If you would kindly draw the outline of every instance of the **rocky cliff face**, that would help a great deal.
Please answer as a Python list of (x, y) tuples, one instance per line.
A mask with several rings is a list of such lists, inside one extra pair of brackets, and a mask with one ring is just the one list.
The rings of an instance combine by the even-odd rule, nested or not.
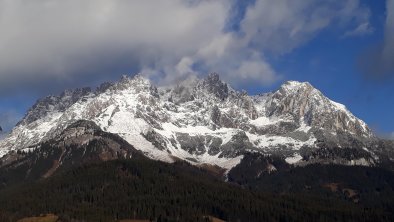
[[(229, 169), (238, 163), (246, 152), (257, 152), (269, 155), (274, 154), (282, 157), (294, 164), (309, 162), (335, 162), (335, 158), (342, 158), (340, 163), (370, 165), (379, 162), (378, 140), (364, 122), (353, 115), (342, 105), (330, 100), (308, 83), (292, 81), (287, 82), (274, 92), (253, 96), (234, 90), (227, 84), (221, 81), (219, 75), (214, 73), (203, 79), (192, 78), (171, 87), (156, 87), (143, 77), (139, 75), (132, 77), (124, 76), (119, 82), (102, 84), (95, 92), (87, 89), (68, 91), (59, 96), (50, 96), (38, 101), (28, 112), (25, 117), (13, 130), (9, 136), (0, 142), (0, 152), (1, 156), (13, 150), (37, 147), (41, 143), (58, 137), (70, 124), (82, 119), (92, 121), (105, 131), (116, 134), (144, 153), (148, 157), (170, 162), (178, 158), (197, 164), (208, 163)], [(356, 150), (363, 155), (348, 155), (336, 150)]]
[(309, 126), (335, 132), (347, 132), (358, 137), (364, 137), (368, 138), (372, 136), (372, 133), (363, 121), (360, 120), (355, 117), (346, 109), (344, 105), (337, 103), (326, 98), (323, 94), (308, 83), (302, 83), (293, 81), (289, 81), (282, 85), (280, 89), (272, 94), (266, 101), (266, 115), (271, 117), (284, 118), (290, 116), (293, 121), (300, 123), (304, 123)]
[(65, 90), (61, 95), (57, 96), (48, 96), (44, 98), (40, 99), (30, 108), (25, 116), (17, 125), (27, 125), (54, 112), (63, 112), (79, 100), (91, 95), (91, 88), (83, 88), (81, 89), (69, 90)]

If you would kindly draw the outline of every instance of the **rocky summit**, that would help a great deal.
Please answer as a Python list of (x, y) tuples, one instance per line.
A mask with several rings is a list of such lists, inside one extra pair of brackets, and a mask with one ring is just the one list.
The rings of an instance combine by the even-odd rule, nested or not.
[[(346, 107), (327, 98), (317, 89), (307, 82), (287, 81), (276, 91), (252, 96), (235, 90), (221, 80), (219, 74), (213, 73), (202, 79), (190, 78), (172, 86), (156, 87), (147, 79), (140, 75), (124, 76), (117, 82), (103, 84), (95, 90), (88, 88), (69, 90), (57, 96), (49, 96), (37, 101), (7, 137), (0, 141), (0, 157), (10, 152), (35, 149), (45, 142), (61, 138), (67, 130), (69, 126), (80, 120), (90, 121), (106, 132), (116, 134), (150, 158), (168, 162), (180, 159), (196, 164), (212, 164), (229, 170), (239, 163), (245, 154), (251, 152), (278, 156), (295, 165), (303, 165), (311, 163), (335, 163), (349, 165), (376, 165), (384, 160), (393, 161), (392, 152), (387, 152), (392, 143), (378, 139), (363, 121), (354, 116)], [(82, 141), (89, 144), (90, 139)]]

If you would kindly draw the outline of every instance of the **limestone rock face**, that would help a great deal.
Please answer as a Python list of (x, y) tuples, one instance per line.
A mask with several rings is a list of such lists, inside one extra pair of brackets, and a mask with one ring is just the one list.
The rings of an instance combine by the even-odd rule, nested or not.
[(213, 95), (222, 101), (223, 101), (228, 98), (229, 94), (229, 89), (226, 83), (222, 82), (220, 79), (219, 75), (216, 73), (211, 73), (213, 74), (209, 74), (207, 78), (202, 80), (197, 86), (200, 89), (207, 92), (208, 94), (212, 94)]
[(267, 115), (272, 117), (285, 118), (286, 116), (290, 116), (297, 122), (303, 121), (308, 125), (312, 127), (325, 129), (335, 131), (345, 131), (359, 137), (371, 137), (372, 133), (365, 123), (353, 116), (343, 105), (330, 100), (324, 96), (321, 92), (308, 83), (302, 83), (293, 81), (289, 81), (282, 85), (280, 89), (271, 95), (266, 104), (267, 106)]

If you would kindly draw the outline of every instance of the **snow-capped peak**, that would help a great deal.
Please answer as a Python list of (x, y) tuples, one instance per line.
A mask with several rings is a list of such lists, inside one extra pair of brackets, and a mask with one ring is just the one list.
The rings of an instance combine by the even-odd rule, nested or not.
[(302, 82), (296, 81), (290, 80), (292, 81), (287, 81), (280, 87), (288, 91), (291, 91), (296, 90), (303, 87), (312, 87), (312, 85), (308, 82)]

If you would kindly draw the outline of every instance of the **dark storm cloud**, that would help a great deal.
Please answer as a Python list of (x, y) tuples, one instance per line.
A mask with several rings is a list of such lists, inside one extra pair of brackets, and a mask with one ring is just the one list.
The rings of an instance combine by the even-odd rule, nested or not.
[(93, 79), (105, 70), (112, 73), (128, 71), (134, 67), (139, 70), (156, 63), (174, 63), (182, 56), (194, 51), (220, 34), (225, 22), (228, 5), (221, 1), (189, 1), (175, 0), (153, 1), (138, 0), (132, 1), (112, 1), (100, 0), (76, 1), (44, 0), (26, 1), (18, 0), (12, 1), (0, 0), (0, 80), (1, 88), (6, 89), (12, 87), (18, 83), (22, 85), (36, 84), (40, 81), (67, 82), (77, 81), (86, 77)]
[(33, 92), (39, 95), (51, 94), (55, 93), (56, 94), (65, 89), (89, 86), (96, 86), (101, 83), (107, 81), (120, 78), (121, 74), (131, 73), (135, 73), (139, 71), (138, 66), (139, 68), (138, 58), (136, 58), (134, 53), (114, 54), (106, 53), (100, 53), (95, 56), (78, 60), (69, 62), (74, 64), (66, 70), (64, 74), (57, 73), (47, 70), (36, 70), (32, 69), (29, 73), (19, 73), (16, 71), (6, 73), (9, 74), (2, 77), (0, 81), (0, 95), (7, 96), (13, 95), (15, 91), (20, 92)]

